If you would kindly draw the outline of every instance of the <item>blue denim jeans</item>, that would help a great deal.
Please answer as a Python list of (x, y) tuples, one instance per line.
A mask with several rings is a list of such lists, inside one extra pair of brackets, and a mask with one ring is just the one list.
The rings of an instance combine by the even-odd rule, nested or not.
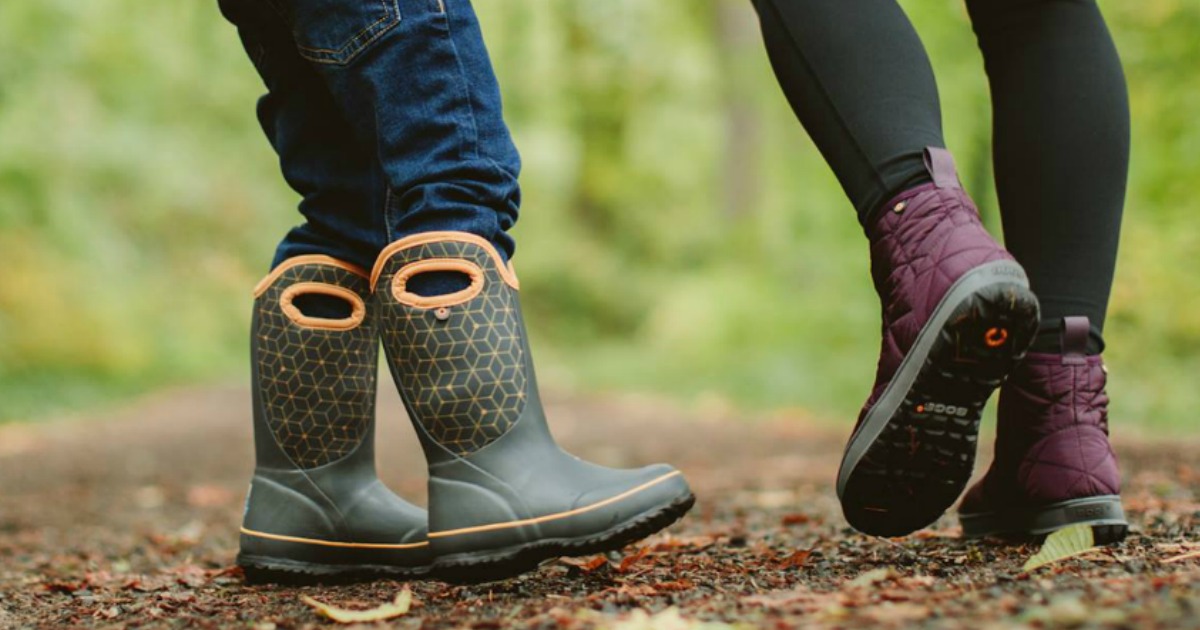
[(514, 243), (507, 233), (517, 219), (520, 197), (518, 178), (521, 161), (502, 117), (500, 93), (470, 0), (218, 0), (223, 14), (237, 27), (246, 50), (268, 88), (258, 104), (258, 119), (279, 156), (284, 178), (302, 197), (299, 208), (306, 222), (290, 231), (279, 245), (273, 265), (301, 254), (326, 254), (370, 269), (380, 251), (390, 242), (420, 232), (447, 230), (471, 232), (493, 242), (506, 257), (513, 253)]

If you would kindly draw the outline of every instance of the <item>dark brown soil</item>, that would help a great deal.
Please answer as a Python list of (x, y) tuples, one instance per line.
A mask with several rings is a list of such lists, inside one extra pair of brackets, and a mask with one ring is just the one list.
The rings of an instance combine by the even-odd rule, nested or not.
[[(292, 628), (329, 624), (300, 599), (303, 594), (343, 607), (370, 608), (386, 602), (407, 586), (416, 597), (411, 613), (388, 622), (398, 627), (588, 627), (693, 628), (706, 621), (756, 627), (1022, 627), (1200, 627), (1200, 443), (1118, 442), (1127, 480), (1126, 505), (1134, 524), (1132, 536), (1119, 547), (1085, 555), (1026, 576), (1019, 568), (1035, 547), (962, 541), (952, 515), (930, 529), (900, 540), (871, 539), (846, 529), (831, 488), (845, 431), (832, 431), (800, 415), (755, 420), (692, 412), (644, 399), (557, 399), (549, 409), (559, 440), (580, 455), (614, 466), (668, 460), (684, 469), (700, 499), (692, 514), (667, 532), (606, 558), (554, 562), (527, 576), (482, 586), (389, 582), (317, 587), (247, 586), (234, 566), (241, 498), (252, 464), (247, 392), (233, 387), (166, 393), (106, 416), (0, 428), (0, 627), (161, 626)], [(419, 502), (423, 499), (423, 461), (395, 400), (384, 400), (381, 409), (381, 472), (392, 487)]]

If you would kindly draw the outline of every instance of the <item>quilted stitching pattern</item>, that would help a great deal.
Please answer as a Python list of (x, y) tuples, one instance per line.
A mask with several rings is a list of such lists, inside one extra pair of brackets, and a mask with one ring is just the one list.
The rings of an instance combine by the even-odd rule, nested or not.
[(1120, 482), (1117, 460), (1108, 438), (1108, 397), (1105, 390), (1106, 374), (1100, 357), (1091, 355), (1083, 365), (1064, 365), (1060, 355), (1030, 354), (1001, 390), (995, 459), (984, 480), (973, 489), (964, 501), (963, 511), (980, 511), (1013, 505), (1038, 505), (1094, 496), (1120, 494)]
[(879, 398), (935, 308), (956, 280), (971, 270), (986, 263), (1013, 258), (990, 235), (980, 222), (977, 209), (967, 194), (959, 188), (937, 188), (931, 183), (910, 190), (886, 204), (874, 224), (867, 229), (870, 246), (872, 278), (882, 306), (882, 343), (874, 389), (863, 409), (860, 420)]
[(257, 344), (255, 352), (263, 409), (267, 424), (281, 448), (296, 465), (302, 468), (313, 468), (341, 459), (358, 447), (369, 429), (374, 415), (377, 363), (377, 341), (374, 322), (370, 315), (358, 326), (348, 331), (301, 327), (285, 315), (280, 305), (282, 292), (297, 282), (310, 282), (338, 286), (355, 292), (365, 299), (368, 295), (368, 280), (336, 266), (314, 263), (297, 265), (286, 270), (257, 298), (255, 310)]
[[(477, 244), (458, 241), (440, 241), (402, 249), (389, 259), (376, 285), (376, 296), (381, 302), (382, 334), (384, 346), (414, 417), (435, 441), (463, 457), (480, 449), (502, 436), (514, 425), (524, 408), (528, 377), (525, 367), (523, 331), (516, 291), (502, 280), (493, 256)], [(484, 285), (480, 293), (467, 302), (446, 308), (445, 319), (438, 318), (434, 309), (414, 307), (398, 302), (390, 290), (393, 276), (410, 263), (432, 258), (466, 259), (484, 270)]]

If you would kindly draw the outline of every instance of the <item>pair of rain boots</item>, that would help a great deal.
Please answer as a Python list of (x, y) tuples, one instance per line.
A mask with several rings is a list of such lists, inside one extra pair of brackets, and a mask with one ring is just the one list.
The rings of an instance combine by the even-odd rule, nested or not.
[[(299, 256), (280, 265), (257, 286), (252, 330), (252, 359), (256, 466), (245, 508), (238, 561), (251, 579), (293, 581), (317, 578), (432, 577), (454, 581), (481, 582), (519, 574), (550, 558), (612, 551), (666, 527), (688, 511), (695, 499), (680, 472), (664, 464), (624, 471), (590, 464), (563, 451), (552, 438), (542, 410), (518, 300), (518, 279), (489, 242), (468, 233), (442, 232), (416, 235), (394, 243), (382, 252), (372, 273), (324, 256)], [(377, 478), (374, 452), (375, 394), (379, 341), (428, 462), (428, 513), (398, 497)], [(425, 273), (462, 274), (470, 284), (448, 295), (423, 296), (409, 290), (410, 281)], [(309, 295), (329, 296), (347, 305), (337, 319), (305, 314), (303, 301)]]
[(933, 523), (959, 498), (972, 474), (981, 415), (988, 397), (1002, 384), (995, 462), (982, 482), (970, 491), (959, 512), (966, 535), (1041, 535), (1077, 522), (1092, 525), (1098, 541), (1113, 542), (1124, 536), (1126, 525), (1120, 502), (1116, 464), (1108, 439), (1104, 372), (1099, 356), (1085, 356), (1088, 325), (1086, 318), (1067, 318), (1062, 354), (1026, 354), (1039, 328), (1039, 306), (1022, 267), (987, 232), (970, 197), (963, 191), (951, 156), (945, 149), (927, 148), (925, 154), (930, 183), (910, 189), (886, 203), (864, 227), (870, 242), (872, 276), (883, 307), (883, 340), (875, 384), (844, 453), (836, 487), (847, 520), (859, 531), (880, 536), (902, 536)]

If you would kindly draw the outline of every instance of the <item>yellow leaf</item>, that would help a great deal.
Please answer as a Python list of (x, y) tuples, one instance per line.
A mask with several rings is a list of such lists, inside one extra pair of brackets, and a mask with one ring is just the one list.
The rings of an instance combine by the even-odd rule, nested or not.
[(609, 623), (607, 627), (611, 630), (733, 630), (734, 626), (719, 622), (706, 622), (683, 617), (675, 607), (670, 607), (652, 615), (642, 609), (635, 609), (626, 617)]
[(1059, 530), (1048, 535), (1039, 552), (1029, 558), (1023, 566), (1023, 571), (1029, 572), (1056, 562), (1083, 554), (1095, 548), (1092, 527), (1087, 524), (1077, 524)]
[(302, 601), (315, 609), (317, 613), (339, 623), (355, 623), (387, 620), (404, 615), (409, 611), (412, 601), (412, 592), (406, 589), (397, 594), (394, 602), (367, 610), (355, 610), (345, 609), (323, 603), (308, 596), (301, 596)]
[(882, 567), (862, 573), (846, 584), (849, 588), (868, 587), (893, 579), (898, 574), (890, 567)]

